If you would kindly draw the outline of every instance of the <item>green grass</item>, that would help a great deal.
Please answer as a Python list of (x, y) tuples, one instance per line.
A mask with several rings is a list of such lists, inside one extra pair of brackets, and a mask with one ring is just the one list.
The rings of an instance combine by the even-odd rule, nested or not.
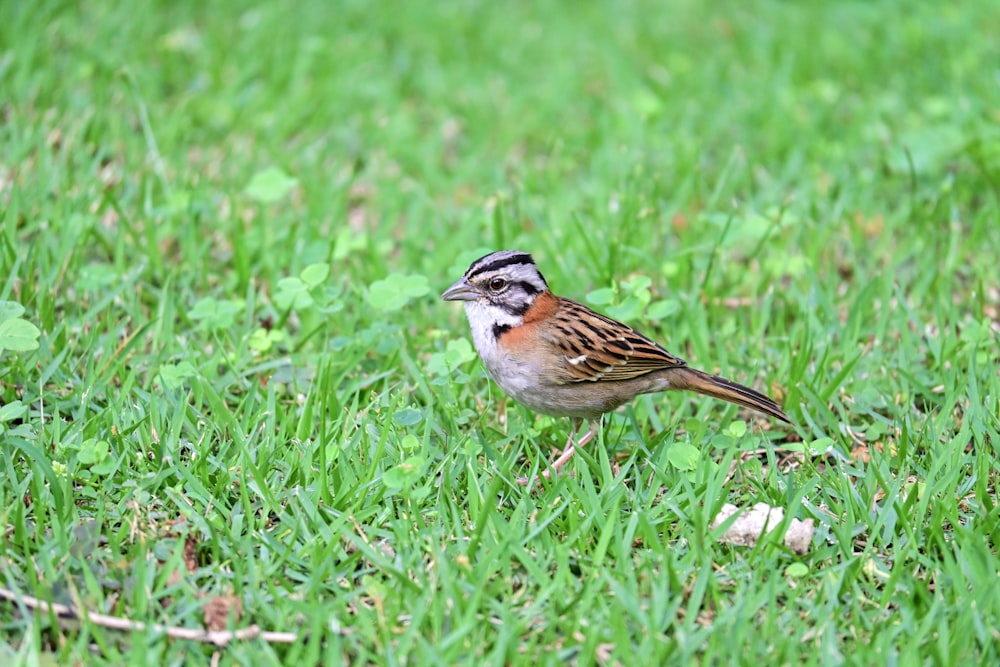
[[(240, 640), (220, 650), (221, 664), (823, 664), (995, 664), (1000, 661), (1000, 497), (1000, 298), (997, 263), (1000, 252), (1000, 14), (991, 3), (479, 2), (412, 3), (56, 2), (7, 2), (0, 13), (0, 277), (0, 312), (0, 346), (1, 588), (146, 623), (203, 629), (205, 604), (221, 595), (238, 597), (243, 610), (229, 625), (298, 633), (292, 645)], [(572, 473), (533, 491), (515, 485), (560, 447), (570, 424), (531, 414), (502, 396), (472, 354), (463, 313), (436, 298), (479, 254), (504, 247), (532, 251), (555, 291), (615, 311), (692, 363), (778, 395), (797, 427), (750, 419), (731, 406), (682, 395), (646, 396), (607, 418), (603, 437), (570, 464)], [(148, 631), (125, 633), (1, 602), (0, 661), (5, 664), (209, 664), (213, 648)], [(813, 549), (799, 558), (771, 539), (751, 549), (720, 544), (710, 522), (724, 503), (768, 503), (818, 525)]]

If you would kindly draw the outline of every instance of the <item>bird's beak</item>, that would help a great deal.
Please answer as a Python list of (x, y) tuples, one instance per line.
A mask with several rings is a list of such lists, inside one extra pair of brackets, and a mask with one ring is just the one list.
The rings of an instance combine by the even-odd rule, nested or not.
[(478, 298), (478, 294), (466, 280), (464, 276), (442, 293), (441, 298), (448, 301), (473, 301)]

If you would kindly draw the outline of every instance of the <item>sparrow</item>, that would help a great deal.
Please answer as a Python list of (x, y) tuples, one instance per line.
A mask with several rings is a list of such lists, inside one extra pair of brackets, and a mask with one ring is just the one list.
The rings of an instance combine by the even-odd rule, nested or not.
[[(688, 366), (685, 361), (627, 325), (600, 314), (579, 303), (553, 294), (529, 253), (515, 250), (495, 251), (473, 262), (462, 277), (440, 295), (445, 301), (463, 301), (475, 347), (491, 378), (506, 394), (534, 412), (572, 419), (572, 428), (563, 451), (542, 474), (547, 478), (567, 463), (578, 449), (586, 444), (597, 434), (601, 417), (639, 395), (670, 390), (688, 390), (756, 410), (784, 422), (792, 423), (782, 409), (766, 395), (727, 379)], [(585, 421), (589, 429), (577, 441), (576, 436)]]

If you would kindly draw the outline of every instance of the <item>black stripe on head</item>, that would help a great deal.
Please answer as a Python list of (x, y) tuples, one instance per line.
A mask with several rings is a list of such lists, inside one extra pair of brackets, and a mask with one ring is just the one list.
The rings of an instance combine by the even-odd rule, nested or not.
[[(534, 285), (529, 282), (525, 281), (519, 281), (513, 285), (519, 287), (528, 295), (531, 296), (538, 294), (540, 290)], [(544, 277), (542, 280), (544, 281)]]
[(465, 274), (467, 278), (472, 278), (480, 274), (487, 272), (495, 271), (505, 267), (517, 264), (527, 264), (534, 265), (534, 261), (529, 253), (517, 251), (499, 251), (487, 255), (473, 262)]
[(496, 306), (500, 308), (510, 315), (520, 317), (526, 313), (532, 304), (532, 300), (528, 299), (518, 303), (514, 303), (506, 301), (494, 302)]

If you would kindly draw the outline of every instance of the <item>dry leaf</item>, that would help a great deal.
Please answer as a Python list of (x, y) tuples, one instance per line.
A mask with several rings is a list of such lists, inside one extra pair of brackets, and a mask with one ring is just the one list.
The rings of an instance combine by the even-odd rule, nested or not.
[(229, 595), (216, 596), (207, 601), (204, 607), (204, 623), (207, 630), (212, 631), (222, 631), (227, 628), (229, 617), (232, 613), (234, 625), (240, 620), (242, 613), (242, 603), (239, 597)]
[(185, 540), (183, 551), (183, 560), (188, 571), (192, 573), (198, 570), (198, 560), (197, 553), (198, 539), (192, 534), (188, 534)]

